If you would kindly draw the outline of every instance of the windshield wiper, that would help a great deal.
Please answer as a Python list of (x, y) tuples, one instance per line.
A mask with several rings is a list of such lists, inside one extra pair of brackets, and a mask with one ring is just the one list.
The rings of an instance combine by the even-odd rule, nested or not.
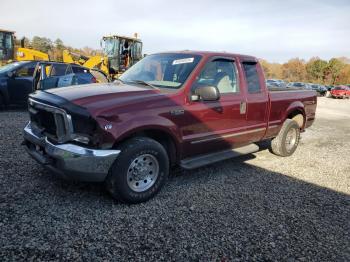
[(134, 83), (145, 85), (153, 88), (159, 90), (159, 88), (151, 84), (150, 83), (143, 80), (132, 80), (129, 82)]

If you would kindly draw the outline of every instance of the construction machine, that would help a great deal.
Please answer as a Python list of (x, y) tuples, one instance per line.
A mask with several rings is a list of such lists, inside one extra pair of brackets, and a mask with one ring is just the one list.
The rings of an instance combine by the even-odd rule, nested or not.
[(0, 29), (0, 65), (7, 62), (7, 61), (12, 60), (14, 59), (15, 47), (15, 42), (14, 44), (15, 36), (14, 37), (15, 32), (14, 31), (10, 31), (2, 29)]
[(137, 34), (134, 34), (134, 37), (129, 37), (116, 35), (104, 36), (101, 41), (101, 46), (103, 51), (103, 55), (97, 55), (89, 57), (78, 54), (65, 50), (63, 54), (63, 61), (67, 63), (76, 63), (85, 66), (85, 67), (98, 69), (102, 71), (110, 77), (115, 78), (117, 77), (131, 66), (137, 62), (142, 59), (142, 46), (143, 44), (141, 40), (137, 38)]
[(39, 61), (49, 61), (49, 55), (46, 53), (33, 49), (28, 48), (24, 48), (23, 41), (21, 41), (21, 47), (18, 47), (17, 49), (16, 56), (16, 60), (19, 61), (32, 61), (30, 60)]
[(21, 61), (28, 61), (33, 60), (48, 61), (49, 59), (48, 54), (32, 49), (28, 48), (24, 48), (24, 39), (20, 39), (20, 46), (16, 45), (16, 41), (15, 32), (7, 30), (0, 29), (0, 64), (4, 64), (10, 62), (14, 60)]
[(78, 64), (91, 69), (97, 69), (101, 71), (105, 74), (109, 76), (110, 75), (108, 67), (108, 63), (107, 58), (101, 55), (90, 56), (90, 57), (72, 52), (68, 50), (64, 50), (63, 53), (63, 62), (68, 63), (73, 63)]

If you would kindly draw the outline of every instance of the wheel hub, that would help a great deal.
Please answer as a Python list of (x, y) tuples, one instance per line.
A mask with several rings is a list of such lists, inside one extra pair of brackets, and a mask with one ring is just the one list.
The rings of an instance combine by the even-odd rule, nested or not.
[(158, 176), (159, 170), (159, 164), (157, 159), (153, 155), (149, 154), (144, 154), (135, 158), (131, 163), (128, 169), (127, 177), (127, 181), (128, 185), (133, 191), (138, 192), (142, 192), (147, 190), (153, 186)]
[(290, 129), (287, 134), (286, 137), (286, 149), (289, 151), (291, 151), (295, 145), (297, 140), (297, 130), (293, 129)]

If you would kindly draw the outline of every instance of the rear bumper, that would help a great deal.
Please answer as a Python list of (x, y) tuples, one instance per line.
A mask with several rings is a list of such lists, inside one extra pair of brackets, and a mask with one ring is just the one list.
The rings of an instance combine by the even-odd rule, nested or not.
[(24, 129), (24, 143), (26, 150), (30, 156), (50, 170), (62, 177), (75, 180), (100, 182), (104, 181), (111, 166), (120, 153), (120, 150), (99, 150), (82, 147), (74, 144), (54, 144), (48, 141), (47, 137), (33, 133), (30, 121)]

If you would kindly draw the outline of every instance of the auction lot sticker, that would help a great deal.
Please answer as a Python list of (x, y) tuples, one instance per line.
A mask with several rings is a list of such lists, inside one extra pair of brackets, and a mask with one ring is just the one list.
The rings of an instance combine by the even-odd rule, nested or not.
[(188, 63), (192, 63), (194, 60), (193, 56), (192, 58), (186, 58), (182, 59), (174, 60), (172, 64), (175, 65)]

